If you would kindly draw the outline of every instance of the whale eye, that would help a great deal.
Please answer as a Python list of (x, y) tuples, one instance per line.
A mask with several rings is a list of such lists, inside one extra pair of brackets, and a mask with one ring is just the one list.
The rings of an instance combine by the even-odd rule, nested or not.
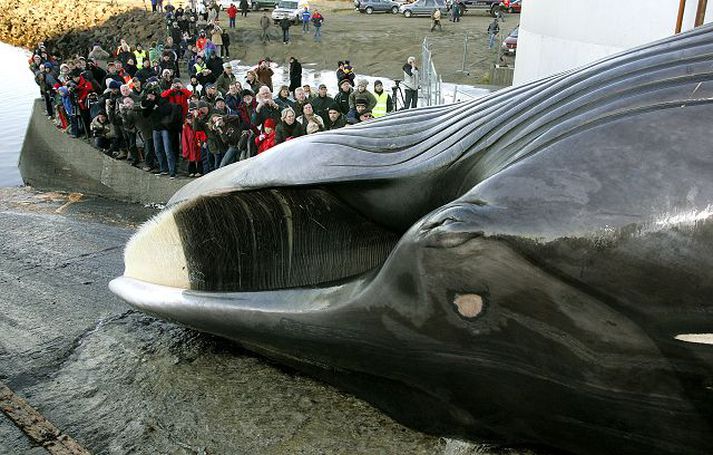
[(129, 243), (125, 252), (126, 276), (168, 286), (207, 291), (258, 291), (310, 286), (335, 282), (370, 271), (383, 263), (399, 239), (399, 234), (369, 220), (324, 189), (282, 189), (236, 192), (197, 198), (173, 207), (142, 228)]

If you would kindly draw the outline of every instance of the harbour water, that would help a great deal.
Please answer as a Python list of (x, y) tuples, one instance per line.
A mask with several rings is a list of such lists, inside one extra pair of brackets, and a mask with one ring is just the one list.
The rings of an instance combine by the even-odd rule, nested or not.
[(17, 165), (20, 151), (33, 105), (32, 100), (39, 96), (39, 90), (33, 79), (32, 74), (27, 68), (28, 51), (0, 42), (0, 59), (5, 69), (3, 82), (0, 86), (0, 139), (0, 187), (14, 186), (21, 185), (22, 181)]

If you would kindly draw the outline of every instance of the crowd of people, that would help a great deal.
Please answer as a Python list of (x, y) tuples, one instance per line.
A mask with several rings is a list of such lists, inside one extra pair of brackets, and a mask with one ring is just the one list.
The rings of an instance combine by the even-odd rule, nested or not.
[[(74, 138), (86, 137), (100, 151), (117, 159), (124, 159), (148, 172), (175, 178), (180, 166), (190, 178), (199, 176), (226, 165), (266, 152), (276, 145), (304, 135), (340, 128), (383, 116), (396, 109), (395, 100), (379, 79), (374, 81), (372, 91), (368, 80), (357, 77), (349, 61), (337, 62), (337, 93), (332, 96), (324, 83), (315, 88), (303, 83), (302, 65), (295, 56), (289, 59), (289, 85), (272, 86), (276, 65), (266, 58), (249, 70), (242, 81), (236, 78), (232, 64), (222, 58), (229, 57), (229, 34), (221, 28), (217, 11), (212, 18), (203, 16), (202, 10), (173, 8), (169, 2), (162, 7), (167, 21), (167, 36), (163, 42), (155, 42), (146, 47), (121, 39), (116, 48), (105, 50), (97, 42), (87, 54), (61, 59), (51, 54), (42, 42), (35, 49), (29, 63), (41, 92), (48, 117)], [(418, 71), (412, 56), (404, 67), (407, 107), (415, 107), (418, 87)]]

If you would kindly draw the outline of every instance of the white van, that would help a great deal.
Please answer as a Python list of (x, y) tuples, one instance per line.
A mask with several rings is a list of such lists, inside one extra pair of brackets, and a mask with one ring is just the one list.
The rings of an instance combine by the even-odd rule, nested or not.
[(280, 20), (286, 17), (296, 24), (301, 23), (301, 13), (305, 7), (309, 8), (308, 3), (296, 0), (281, 0), (273, 11), (271, 16), (275, 24), (278, 24)]

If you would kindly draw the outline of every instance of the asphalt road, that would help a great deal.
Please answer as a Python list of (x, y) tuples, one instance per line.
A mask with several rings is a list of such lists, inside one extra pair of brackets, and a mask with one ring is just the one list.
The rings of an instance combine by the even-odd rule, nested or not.
[[(0, 189), (0, 316), (0, 380), (59, 428), (93, 453), (184, 454), (196, 453), (219, 454), (337, 454), (341, 453), (478, 454), (494, 453), (485, 446), (426, 435), (403, 427), (363, 401), (246, 352), (233, 343), (148, 317), (135, 311), (108, 291), (108, 281), (123, 272), (122, 248), (138, 224), (153, 213), (155, 209), (84, 198), (72, 204), (66, 194), (38, 193), (23, 189)], [(0, 412), (0, 454), (44, 453)]]

